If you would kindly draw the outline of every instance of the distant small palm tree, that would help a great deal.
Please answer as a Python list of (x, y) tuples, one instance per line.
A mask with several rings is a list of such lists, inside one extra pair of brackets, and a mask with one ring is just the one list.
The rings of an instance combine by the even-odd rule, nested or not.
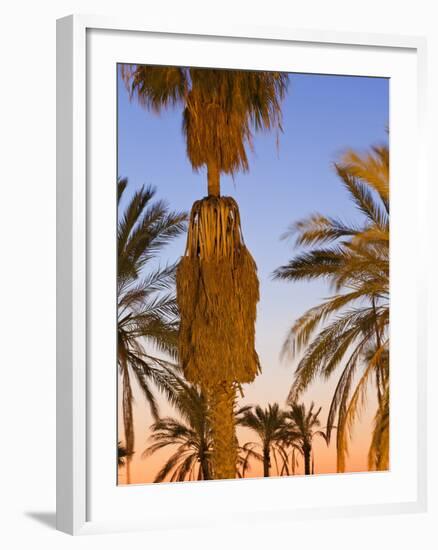
[[(166, 354), (170, 357), (175, 357), (177, 347), (178, 317), (174, 290), (175, 274), (175, 266), (151, 268), (147, 273), (146, 269), (151, 261), (162, 248), (185, 230), (186, 214), (179, 212), (171, 212), (163, 201), (152, 202), (156, 191), (151, 187), (141, 187), (130, 199), (123, 212), (119, 212), (117, 240), (118, 254), (117, 276), (118, 316), (118, 362), (122, 386), (122, 409), (126, 455), (126, 482), (130, 484), (130, 463), (134, 448), (133, 407), (133, 397), (132, 380), (135, 379), (149, 404), (153, 417), (158, 418), (158, 409), (151, 385), (151, 381), (161, 389), (167, 391), (169, 386), (167, 370), (168, 363), (150, 351), (154, 349)], [(118, 203), (119, 209), (128, 183), (127, 179), (119, 179), (118, 184)]]
[[(247, 453), (248, 457), (252, 457), (262, 461), (264, 477), (269, 477), (271, 465), (271, 458), (273, 458), (276, 464), (277, 475), (284, 470), (285, 463), (287, 471), (287, 455), (284, 445), (284, 436), (286, 413), (280, 409), (278, 403), (274, 403), (263, 410), (260, 406), (247, 406), (238, 411), (237, 416), (237, 423), (256, 432), (260, 439), (260, 443), (248, 443), (242, 450)], [(258, 447), (262, 449), (260, 454), (254, 450)]]
[(291, 403), (290, 410), (286, 412), (286, 417), (289, 422), (286, 437), (286, 442), (293, 443), (294, 447), (299, 449), (304, 459), (305, 476), (314, 473), (314, 464), (312, 458), (312, 445), (314, 436), (320, 436), (327, 442), (326, 433), (316, 428), (320, 427), (319, 415), (321, 411), (321, 406), (315, 413), (313, 401), (307, 411), (304, 404)]
[(205, 397), (200, 390), (184, 381), (180, 377), (175, 377), (173, 385), (174, 396), (173, 403), (181, 418), (166, 417), (157, 421), (151, 427), (152, 433), (150, 437), (151, 445), (143, 452), (143, 457), (147, 457), (162, 449), (169, 447), (177, 448), (166, 461), (164, 465), (155, 477), (154, 482), (163, 482), (167, 477), (170, 482), (189, 480), (212, 480), (211, 454), (212, 450), (212, 441), (210, 425)]
[(237, 467), (237, 478), (245, 478), (247, 473), (251, 470), (251, 463), (253, 459), (259, 462), (263, 462), (263, 457), (257, 450), (260, 444), (253, 442), (248, 442), (241, 446), (238, 446)]

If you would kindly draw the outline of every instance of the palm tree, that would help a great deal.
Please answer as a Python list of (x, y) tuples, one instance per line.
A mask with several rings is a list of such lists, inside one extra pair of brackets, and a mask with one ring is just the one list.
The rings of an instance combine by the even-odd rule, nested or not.
[(290, 410), (286, 412), (286, 417), (289, 421), (285, 439), (287, 443), (293, 443), (294, 448), (298, 448), (304, 459), (305, 475), (314, 474), (314, 464), (312, 450), (312, 444), (314, 436), (321, 436), (327, 441), (326, 435), (322, 430), (317, 430), (320, 426), (319, 415), (321, 411), (321, 406), (316, 412), (313, 410), (314, 404), (313, 401), (307, 411), (304, 404), (291, 403)]
[(256, 458), (260, 458), (263, 463), (263, 473), (264, 477), (269, 477), (271, 464), (271, 455), (274, 459), (277, 467), (277, 475), (280, 471), (278, 458), (287, 469), (287, 454), (284, 447), (284, 436), (286, 413), (280, 409), (278, 403), (270, 404), (264, 409), (258, 405), (254, 407), (250, 406), (246, 406), (239, 411), (237, 415), (237, 423), (256, 432), (260, 439), (261, 444), (252, 443), (242, 450), (253, 451), (255, 446), (260, 446), (262, 452), (259, 454), (253, 452), (251, 456)]
[[(387, 146), (373, 147), (369, 154), (360, 155), (350, 150), (336, 166), (335, 170), (353, 202), (363, 217), (363, 222), (354, 226), (336, 218), (316, 214), (293, 225), (287, 235), (296, 235), (296, 244), (311, 247), (308, 251), (301, 252), (286, 265), (276, 270), (275, 278), (293, 281), (323, 279), (330, 283), (336, 294), (309, 310), (296, 321), (284, 346), (284, 351), (295, 355), (304, 349), (304, 353), (299, 360), (289, 398), (294, 402), (317, 376), (330, 377), (342, 363), (342, 368), (332, 400), (327, 422), (327, 434), (329, 439), (335, 420), (337, 425), (337, 445), (338, 471), (345, 471), (345, 457), (348, 451), (348, 436), (359, 409), (365, 404), (368, 381), (373, 377), (376, 388), (379, 410), (389, 401), (389, 362), (383, 359), (389, 348), (389, 152)], [(383, 447), (388, 447), (388, 430), (383, 430), (382, 437), (375, 440)], [(359, 382), (354, 390), (353, 384), (359, 375)]]
[(166, 417), (155, 422), (152, 426), (151, 444), (143, 454), (145, 458), (166, 447), (177, 447), (175, 451), (167, 460), (156, 476), (153, 482), (161, 482), (169, 477), (169, 481), (200, 480), (207, 480), (212, 479), (211, 455), (212, 445), (211, 430), (205, 397), (199, 389), (192, 385), (188, 384), (179, 377), (175, 377), (173, 385), (174, 396), (173, 403), (181, 418)]
[[(176, 450), (167, 460), (156, 476), (153, 482), (161, 482), (168, 478), (170, 482), (189, 480), (213, 480), (212, 452), (213, 448), (212, 441), (211, 423), (207, 403), (205, 397), (197, 387), (188, 383), (177, 375), (173, 374), (173, 382), (171, 386), (173, 394), (171, 401), (178, 413), (179, 418), (169, 417), (159, 420), (152, 425), (151, 445), (144, 451), (143, 456), (145, 458), (164, 448), (177, 446)], [(237, 477), (244, 478), (250, 469), (250, 459), (262, 460), (261, 456), (256, 449), (257, 444), (249, 442), (238, 448), (237, 467)]]
[[(169, 389), (168, 369), (169, 363), (150, 350), (157, 351), (170, 357), (175, 357), (177, 345), (178, 319), (176, 302), (174, 294), (175, 266), (157, 267), (146, 271), (147, 267), (162, 248), (185, 230), (185, 213), (171, 212), (163, 201), (152, 201), (156, 191), (150, 187), (143, 187), (130, 198), (123, 212), (119, 212), (117, 241), (118, 253), (117, 287), (118, 307), (118, 359), (122, 388), (122, 407), (126, 456), (126, 481), (130, 484), (130, 463), (134, 448), (133, 409), (133, 378), (137, 383), (149, 404), (153, 418), (158, 418), (158, 409), (151, 385), (151, 381), (161, 389)], [(120, 179), (118, 183), (118, 205), (120, 206), (127, 184), (127, 179)]]
[(181, 105), (183, 112), (183, 125), (188, 157), (195, 171), (205, 166), (207, 172), (208, 196), (194, 203), (191, 214), (186, 251), (177, 271), (177, 293), (181, 322), (179, 337), (179, 358), (187, 379), (201, 386), (209, 403), (213, 441), (213, 469), (215, 478), (235, 478), (237, 454), (234, 409), (236, 388), (238, 384), (252, 381), (260, 370), (259, 360), (254, 346), (256, 307), (259, 297), (259, 288), (255, 263), (243, 241), (238, 207), (233, 198), (220, 196), (220, 174), (224, 173), (233, 175), (240, 170), (248, 170), (247, 147), (251, 147), (253, 132), (260, 130), (281, 129), (281, 102), (287, 89), (288, 77), (285, 73), (173, 67), (125, 66), (122, 72), (131, 94), (146, 108), (158, 112), (170, 106)]

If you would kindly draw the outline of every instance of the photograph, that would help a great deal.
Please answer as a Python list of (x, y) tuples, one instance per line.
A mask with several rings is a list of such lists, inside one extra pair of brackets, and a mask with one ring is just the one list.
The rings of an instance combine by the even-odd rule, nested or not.
[(117, 364), (107, 366), (117, 378), (117, 447), (113, 453), (118, 485), (220, 480), (289, 476), (336, 475), (390, 470), (390, 360), (389, 233), (390, 229), (389, 150), (389, 78), (378, 77), (118, 63), (117, 68), (117, 181), (117, 251)]
[[(2, 427), (3, 465), (1, 549), (93, 550), (102, 542), (107, 550), (136, 545), (163, 550), (269, 550), (277, 548), (356, 550), (430, 550), (437, 538), (438, 488), (434, 466), (438, 461), (435, 337), (438, 332), (437, 187), (434, 166), (438, 123), (438, 44), (434, 4), (370, 0), (361, 12), (353, 2), (239, 2), (227, 0), (201, 8), (199, 1), (139, 2), (18, 0), (3, 7), (4, 76), (1, 125), (4, 132), (3, 267)], [(31, 87), (10, 80), (22, 68)], [(23, 312), (37, 319), (24, 331)]]

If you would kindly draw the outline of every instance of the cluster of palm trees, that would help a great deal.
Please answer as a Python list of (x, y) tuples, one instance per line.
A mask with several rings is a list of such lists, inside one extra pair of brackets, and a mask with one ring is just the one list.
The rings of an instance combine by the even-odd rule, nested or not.
[[(304, 471), (306, 475), (314, 473), (314, 464), (312, 452), (312, 441), (315, 436), (326, 437), (324, 432), (318, 429), (320, 425), (319, 415), (321, 410), (313, 411), (313, 402), (307, 411), (304, 405), (293, 404), (286, 410), (281, 410), (277, 402), (263, 410), (260, 406), (245, 406), (235, 412), (235, 424), (248, 428), (258, 437), (257, 441), (250, 441), (238, 447), (238, 453), (235, 476), (243, 479), (250, 470), (252, 461), (259, 462), (263, 465), (263, 477), (269, 477), (274, 463), (277, 476), (295, 474), (299, 464), (298, 457), (302, 456), (304, 463)], [(152, 424), (151, 428), (150, 444), (143, 453), (144, 459), (165, 448), (170, 448), (172, 452), (156, 475), (153, 482), (214, 479), (212, 461), (213, 441), (207, 401), (201, 391), (176, 375), (174, 379), (175, 399), (174, 404), (179, 417), (165, 417)]]
[[(123, 442), (118, 449), (118, 461), (126, 469), (126, 482), (130, 483), (130, 465), (134, 451), (133, 383), (140, 387), (154, 420), (145, 457), (169, 446), (173, 451), (156, 476), (155, 482), (219, 478), (218, 447), (230, 448), (233, 477), (245, 477), (254, 460), (262, 463), (264, 476), (269, 476), (275, 466), (276, 475), (293, 475), (301, 456), (306, 474), (314, 473), (313, 438), (320, 435), (330, 445), (332, 431), (336, 430), (337, 470), (344, 471), (352, 428), (371, 391), (376, 393), (377, 405), (369, 454), (369, 469), (387, 469), (389, 464), (389, 155), (387, 146), (373, 148), (369, 154), (362, 156), (350, 150), (334, 168), (354, 204), (362, 212), (363, 224), (352, 226), (336, 218), (317, 214), (293, 224), (287, 234), (294, 236), (300, 249), (287, 265), (279, 267), (274, 274), (275, 279), (290, 281), (323, 279), (329, 281), (333, 289), (333, 295), (301, 316), (291, 329), (282, 351), (298, 362), (285, 410), (275, 403), (264, 409), (259, 406), (237, 407), (237, 398), (228, 399), (226, 404), (233, 426), (225, 447), (218, 438), (217, 413), (212, 395), (221, 391), (222, 386), (235, 392), (241, 387), (238, 379), (230, 380), (211, 388), (187, 379), (178, 361), (180, 320), (175, 291), (177, 264), (153, 267), (160, 252), (171, 240), (186, 232), (188, 217), (185, 212), (172, 212), (164, 202), (155, 200), (155, 189), (143, 186), (125, 203), (126, 178), (118, 181), (119, 218), (118, 229), (118, 362), (122, 400)], [(134, 66), (125, 70), (125, 77), (132, 94), (146, 107), (158, 111), (170, 105), (182, 104), (188, 155), (194, 168), (207, 166), (209, 197), (220, 199), (220, 174), (248, 168), (245, 146), (251, 143), (252, 130), (281, 128), (280, 101), (287, 90), (287, 76), (283, 74)], [(324, 429), (320, 427), (320, 409), (307, 408), (299, 401), (311, 383), (317, 378), (338, 377)], [(156, 398), (156, 390), (163, 393), (178, 413), (178, 417), (161, 418)], [(251, 429), (258, 439), (239, 446), (235, 426)], [(220, 236), (222, 228), (213, 226), (213, 237), (227, 238), (227, 230)]]
[(237, 412), (237, 424), (250, 429), (257, 434), (259, 441), (254, 443), (248, 442), (241, 448), (248, 458), (254, 458), (263, 463), (263, 477), (269, 477), (273, 459), (275, 466), (276, 475), (292, 475), (296, 473), (296, 469), (299, 464), (298, 455), (303, 458), (305, 475), (314, 474), (314, 457), (312, 453), (312, 444), (314, 436), (320, 436), (326, 441), (325, 432), (318, 429), (320, 425), (319, 417), (321, 408), (314, 412), (314, 403), (312, 402), (307, 410), (305, 404), (291, 403), (286, 410), (282, 410), (277, 402), (264, 409), (258, 405), (244, 407)]

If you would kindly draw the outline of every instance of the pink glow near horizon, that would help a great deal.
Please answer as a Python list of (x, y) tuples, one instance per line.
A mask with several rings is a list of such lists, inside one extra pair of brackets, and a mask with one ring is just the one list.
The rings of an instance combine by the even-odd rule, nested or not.
[[(290, 74), (291, 86), (283, 105), (283, 130), (280, 149), (276, 148), (274, 134), (255, 133), (249, 174), (239, 173), (235, 180), (225, 175), (221, 181), (223, 195), (233, 195), (239, 204), (245, 241), (258, 264), (261, 300), (258, 306), (256, 348), (259, 353), (263, 372), (252, 384), (244, 388), (245, 396), (239, 403), (266, 405), (277, 402), (284, 408), (296, 363), (281, 363), (279, 356), (287, 331), (304, 312), (331, 294), (330, 288), (321, 281), (288, 283), (272, 280), (272, 271), (288, 262), (294, 253), (290, 244), (280, 240), (280, 236), (292, 222), (305, 218), (316, 212), (359, 223), (362, 218), (333, 170), (333, 163), (341, 152), (350, 147), (360, 151), (372, 145), (388, 141), (387, 129), (389, 122), (389, 80), (381, 78), (302, 74)], [(131, 194), (142, 185), (150, 182), (158, 187), (157, 198), (166, 200), (172, 209), (189, 210), (193, 202), (205, 194), (205, 171), (193, 172), (187, 158), (185, 142), (181, 133), (181, 112), (177, 109), (169, 109), (158, 116), (143, 109), (135, 102), (130, 101), (125, 85), (120, 78), (118, 97), (118, 175), (129, 179), (128, 190)], [(148, 445), (149, 427), (152, 421), (145, 399), (134, 383), (135, 454), (132, 461), (131, 476), (134, 483), (151, 482), (170, 449), (143, 460), (140, 455)], [(368, 403), (355, 427), (347, 463), (347, 471), (367, 471), (367, 455), (376, 402), (374, 389), (370, 387)], [(320, 378), (302, 395), (306, 405), (313, 401), (316, 407), (322, 406), (321, 425), (325, 425), (330, 402), (339, 371), (328, 380)], [(336, 473), (336, 456), (335, 441), (327, 448), (323, 440), (317, 438), (314, 444), (316, 473)], [(161, 263), (173, 263), (184, 251), (184, 238), (180, 237), (165, 247), (160, 258)], [(161, 414), (174, 416), (175, 412), (164, 398), (160, 397)], [(258, 440), (251, 432), (239, 430), (240, 443)], [(254, 464), (249, 476), (261, 475), (261, 466)], [(119, 421), (119, 440), (123, 440), (123, 423)], [(124, 481), (124, 468), (119, 468), (120, 482)]]
[[(148, 438), (151, 434), (149, 426), (153, 422), (145, 400), (138, 387), (134, 385), (135, 402), (134, 407), (135, 453), (131, 462), (131, 484), (152, 483), (155, 476), (166, 460), (175, 449), (170, 447), (143, 459), (141, 455), (148, 445)], [(245, 397), (239, 400), (238, 406), (246, 404), (259, 404), (264, 407), (269, 403), (278, 402), (283, 409), (292, 378), (291, 367), (277, 363), (275, 368), (268, 369), (258, 377), (254, 383), (244, 388)], [(346, 464), (346, 472), (359, 472), (368, 471), (367, 455), (371, 436), (371, 429), (375, 407), (375, 399), (370, 397), (367, 407), (355, 426)], [(316, 436), (313, 446), (316, 474), (330, 474), (337, 473), (335, 433), (328, 448), (323, 439)], [(303, 397), (303, 402), (309, 405), (312, 400), (317, 407), (321, 406), (321, 427), (324, 427), (332, 393), (336, 379), (332, 379), (329, 383), (319, 382), (312, 385)], [(240, 445), (250, 441), (258, 442), (257, 435), (246, 428), (238, 427), (237, 432)], [(160, 396), (159, 401), (161, 416), (178, 416), (172, 406), (167, 403), (166, 399)], [(246, 477), (263, 477), (262, 464), (252, 460), (251, 468)], [(119, 408), (119, 439), (123, 440), (123, 425), (120, 405)], [(119, 471), (119, 484), (125, 484), (125, 474), (123, 466)], [(300, 464), (296, 474), (303, 474), (303, 460), (299, 458)], [(275, 466), (271, 471), (272, 476), (276, 475)]]

